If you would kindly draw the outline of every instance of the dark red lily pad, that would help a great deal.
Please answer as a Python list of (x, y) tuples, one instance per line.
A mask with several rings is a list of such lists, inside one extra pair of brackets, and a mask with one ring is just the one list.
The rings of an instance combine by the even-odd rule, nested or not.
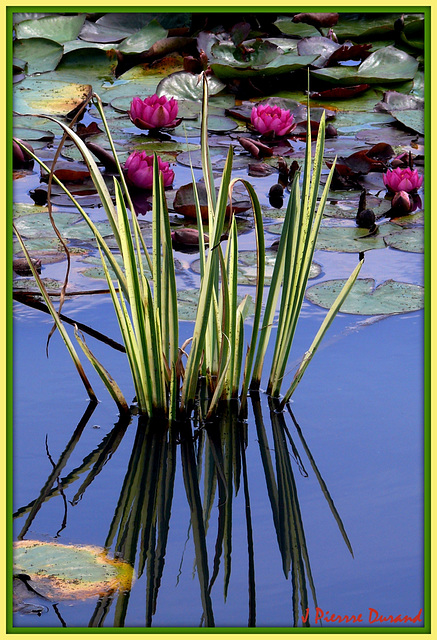
[[(88, 169), (84, 163), (79, 163), (63, 161), (58, 161), (56, 164), (54, 174), (57, 178), (63, 182), (83, 182), (90, 175)], [(41, 181), (48, 181), (48, 175), (45, 171), (41, 170)], [(52, 162), (47, 160), (46, 165), (51, 169)]]
[(324, 90), (319, 92), (315, 91), (309, 93), (311, 99), (344, 99), (353, 97), (362, 93), (371, 87), (368, 83), (361, 84), (347, 87), (337, 87), (333, 89)]
[[(173, 205), (174, 210), (179, 213), (190, 219), (196, 220), (196, 211), (193, 185), (190, 183), (182, 186), (177, 190)], [(208, 210), (206, 189), (204, 183), (200, 182), (196, 184), (201, 211), (202, 219), (208, 221)], [(251, 208), (251, 204), (249, 200), (232, 201), (232, 210), (234, 214), (242, 213)], [(228, 204), (226, 215), (230, 216), (230, 208)]]
[(298, 13), (293, 18), (293, 23), (303, 23), (308, 24), (317, 28), (325, 27), (329, 28), (337, 24), (339, 17), (339, 13)]

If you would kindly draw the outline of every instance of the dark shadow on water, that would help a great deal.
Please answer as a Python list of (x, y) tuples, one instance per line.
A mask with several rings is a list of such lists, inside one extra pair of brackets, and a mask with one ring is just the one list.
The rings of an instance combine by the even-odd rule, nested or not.
[[(231, 580), (234, 496), (243, 491), (246, 529), (248, 604), (247, 627), (256, 627), (256, 574), (248, 467), (246, 457), (248, 442), (248, 422), (239, 416), (238, 403), (225, 403), (215, 420), (204, 425), (188, 421), (170, 425), (164, 421), (138, 419), (134, 442), (116, 506), (104, 545), (107, 551), (135, 568), (137, 580), (144, 576), (146, 585), (144, 601), (144, 627), (152, 627), (164, 572), (177, 466), (181, 468), (189, 514), (189, 534), (194, 545), (195, 567), (202, 609), (199, 626), (215, 627), (212, 595), (217, 579), (221, 576), (225, 600)], [(287, 426), (287, 413), (278, 411), (279, 402), (268, 399), (268, 417), (263, 416), (262, 403), (265, 397), (253, 392), (250, 397), (264, 477), (284, 576), (291, 584), (292, 626), (310, 626), (306, 610), (317, 605), (316, 587), (313, 580), (293, 466), (304, 477), (308, 476), (296, 443), (300, 443), (331, 510), (347, 546), (352, 554), (352, 548), (339, 515), (293, 413), (287, 408), (293, 422)], [(62, 479), (61, 474), (95, 408), (90, 404), (57, 463), (52, 461), (53, 470), (36, 499), (16, 511), (14, 518), (26, 517), (25, 523), (16, 538), (23, 539), (42, 505), (76, 482), (78, 486), (70, 505), (77, 504), (121, 443), (131, 419), (120, 419), (97, 447), (84, 458), (82, 463)], [(131, 594), (132, 583), (121, 590), (99, 598), (89, 622), (88, 627), (103, 627), (110, 612), (114, 627), (125, 627)], [(216, 539), (207, 543), (214, 529)]]

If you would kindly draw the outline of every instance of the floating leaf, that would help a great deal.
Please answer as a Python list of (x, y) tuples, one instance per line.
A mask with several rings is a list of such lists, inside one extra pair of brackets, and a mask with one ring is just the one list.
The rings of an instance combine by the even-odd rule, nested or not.
[(61, 43), (76, 39), (81, 30), (85, 20), (85, 14), (74, 16), (49, 16), (38, 19), (21, 22), (16, 26), (16, 35), (18, 39), (31, 38), (46, 38)]
[[(169, 75), (159, 82), (156, 92), (159, 96), (165, 96), (169, 98), (173, 97), (179, 100), (186, 100), (201, 101), (203, 94), (203, 87), (201, 75), (192, 74), (184, 71), (180, 71)], [(221, 81), (214, 77), (208, 78), (208, 87), (209, 95), (214, 95), (223, 90), (225, 86)]]
[[(338, 22), (335, 28), (335, 32), (338, 38), (344, 39), (346, 38), (366, 40), (390, 36), (394, 31), (394, 22), (400, 15), (392, 13), (355, 13), (341, 14)], [(405, 16), (405, 24), (407, 25), (411, 22), (415, 22), (420, 14)]]
[(118, 48), (121, 53), (125, 54), (140, 53), (147, 50), (159, 40), (166, 37), (168, 32), (155, 19), (121, 42)]
[[(257, 282), (257, 255), (255, 250), (243, 250), (238, 252), (238, 265), (237, 270), (238, 276), (238, 285), (256, 286)], [(265, 287), (270, 285), (277, 254), (276, 250), (266, 250), (265, 255), (266, 262), (265, 267)], [(313, 279), (317, 277), (321, 274), (322, 270), (321, 266), (314, 261), (311, 265), (309, 278)], [(191, 263), (190, 268), (196, 273), (200, 274), (200, 260), (196, 260)]]
[[(173, 205), (174, 210), (188, 218), (196, 220), (196, 210), (193, 183), (183, 185), (177, 190)], [(208, 203), (205, 183), (199, 182), (196, 187), (203, 220), (208, 220)], [(250, 209), (251, 205), (250, 200), (237, 200), (235, 192), (232, 202), (232, 209), (235, 214), (241, 213)], [(229, 204), (226, 211), (229, 216)]]
[(87, 546), (65, 545), (52, 542), (48, 543), (26, 540), (14, 543), (14, 566), (22, 573), (27, 574), (36, 586), (36, 590), (47, 598), (54, 599), (82, 599), (112, 592), (118, 589), (128, 589), (132, 579), (132, 567), (127, 563), (113, 560), (107, 557), (105, 550), (97, 547)]
[[(13, 291), (22, 291), (27, 292), (36, 293), (40, 294), (40, 290), (34, 278), (35, 277), (25, 277), (21, 278), (13, 279)], [(45, 288), (49, 291), (60, 292), (63, 283), (59, 281), (52, 278), (41, 278)]]
[(384, 241), (389, 247), (403, 251), (418, 253), (424, 253), (424, 230), (421, 228), (412, 228), (410, 229), (405, 229), (401, 231), (388, 234), (389, 235), (384, 236)]
[(382, 82), (385, 83), (402, 82), (413, 78), (418, 68), (418, 61), (413, 57), (391, 45), (380, 49), (371, 54), (368, 58), (357, 67), (350, 67), (346, 66), (336, 67), (330, 67), (325, 69), (315, 70), (311, 72), (316, 78), (341, 85), (354, 85), (362, 83), (375, 84)]
[(80, 84), (69, 82), (59, 82), (55, 83), (50, 79), (45, 79), (45, 77), (33, 77), (27, 78), (14, 86), (13, 93), (13, 106), (14, 110), (20, 113), (32, 113), (64, 116), (79, 106), (86, 98), (92, 90), (91, 84)]
[(42, 73), (53, 70), (57, 67), (63, 56), (63, 46), (52, 40), (41, 38), (31, 38), (27, 39), (14, 41), (14, 56), (20, 57), (27, 62), (27, 70), (28, 74)]
[(356, 227), (332, 226), (320, 228), (316, 246), (317, 250), (336, 251), (350, 253), (356, 253), (373, 249), (380, 249), (385, 247), (384, 239), (384, 235), (397, 230), (395, 225), (391, 223), (383, 223), (378, 228), (378, 234), (369, 236), (369, 230)]
[[(25, 238), (31, 238), (48, 237), (56, 235), (51, 224), (48, 214), (40, 213), (35, 214), (22, 216), (16, 219), (15, 224), (18, 231)], [(77, 221), (82, 219), (81, 215), (77, 213), (72, 213), (58, 212), (53, 215), (57, 227), (61, 234)]]
[[(187, 290), (177, 291), (178, 316), (181, 321), (195, 322), (198, 305), (199, 289), (185, 289)], [(254, 310), (254, 305), (251, 297), (248, 307), (248, 315), (252, 314)], [(237, 296), (238, 305), (241, 302), (244, 296)]]
[(298, 36), (302, 38), (321, 35), (317, 28), (311, 25), (306, 24), (302, 23), (294, 23), (292, 17), (286, 16), (280, 16), (273, 24), (283, 33), (290, 36)]
[(14, 126), (13, 131), (13, 136), (21, 140), (30, 141), (45, 141), (43, 142), (53, 141), (54, 135), (51, 131), (44, 130), (35, 128), (28, 128), (26, 127)]
[[(177, 162), (182, 165), (190, 167), (191, 162), (194, 169), (202, 169), (201, 150), (196, 150), (191, 152), (184, 152), (178, 155)], [(225, 165), (228, 151), (227, 148), (221, 147), (211, 147), (209, 148), (213, 170), (222, 171)], [(252, 160), (250, 156), (242, 154), (233, 157), (233, 169), (236, 170), (248, 167)]]
[[(424, 300), (424, 288), (418, 285), (387, 280), (375, 288), (375, 280), (370, 278), (357, 280), (340, 310), (340, 312), (357, 315), (389, 315), (416, 311), (423, 308)], [(326, 281), (309, 287), (306, 292), (306, 296), (309, 301), (324, 308), (329, 309), (345, 283), (345, 279)]]
[(297, 47), (298, 54), (302, 56), (311, 55), (318, 55), (317, 59), (313, 60), (312, 66), (319, 68), (324, 67), (331, 56), (336, 50), (342, 47), (329, 38), (318, 36), (311, 37), (300, 40)]

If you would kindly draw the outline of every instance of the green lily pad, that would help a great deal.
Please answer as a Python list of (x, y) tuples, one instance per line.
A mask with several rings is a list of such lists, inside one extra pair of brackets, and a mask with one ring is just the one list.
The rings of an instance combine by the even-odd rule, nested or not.
[(78, 40), (74, 40), (63, 43), (64, 51), (64, 55), (76, 51), (86, 49), (91, 57), (93, 55), (93, 51), (98, 49), (104, 51), (109, 51), (112, 49), (116, 49), (117, 45), (114, 43), (91, 43), (86, 41)]
[[(32, 257), (38, 257), (34, 255), (40, 252), (54, 252), (59, 251), (60, 245), (58, 238), (53, 238), (36, 238), (26, 239), (25, 244), (27, 250), (31, 253)], [(22, 249), (20, 244), (18, 240), (14, 240), (13, 245), (13, 252), (14, 256), (22, 255)]]
[(63, 56), (63, 49), (62, 45), (49, 39), (41, 38), (30, 38), (14, 41), (14, 56), (19, 57), (27, 62), (27, 70), (28, 74), (43, 73), (54, 70), (57, 67)]
[[(32, 277), (25, 277), (21, 278), (13, 279), (13, 290), (18, 291), (32, 293), (40, 293), (40, 290), (34, 278)], [(59, 281), (52, 278), (41, 278), (44, 285), (47, 290), (57, 292), (61, 290), (63, 283)]]
[(27, 78), (21, 82), (14, 85), (13, 92), (13, 109), (19, 113), (31, 113), (64, 116), (79, 106), (88, 95), (92, 88), (89, 84), (80, 84), (73, 82), (53, 82), (52, 79), (47, 79), (47, 76)]
[[(373, 40), (377, 38), (390, 36), (394, 31), (394, 22), (399, 17), (399, 13), (358, 13), (340, 14), (339, 20), (334, 30), (338, 38), (344, 39), (349, 38), (363, 40)], [(406, 25), (417, 20), (420, 14), (415, 15), (407, 15), (404, 17)]]
[(336, 128), (339, 135), (350, 135), (361, 129), (368, 128), (378, 127), (385, 124), (392, 124), (395, 120), (391, 114), (386, 113), (355, 111), (340, 111), (337, 112), (333, 123)]
[(42, 129), (14, 126), (13, 131), (13, 136), (22, 140), (31, 142), (38, 141), (43, 141), (45, 142), (52, 141), (55, 135), (50, 131), (44, 130)]
[[(189, 153), (188, 152), (184, 152), (178, 155), (177, 162), (182, 165), (190, 167), (190, 162), (194, 169), (202, 169), (201, 154), (200, 150), (196, 150)], [(225, 147), (210, 147), (209, 151), (210, 151), (211, 160), (213, 169), (218, 171), (223, 169), (225, 165), (228, 151)], [(245, 168), (252, 162), (252, 158), (244, 155), (239, 155), (233, 157), (233, 169), (235, 170)]]
[(232, 65), (241, 68), (255, 68), (260, 66), (264, 66), (275, 59), (279, 55), (283, 55), (277, 46), (265, 39), (258, 39), (247, 41), (242, 43), (246, 49), (244, 57), (241, 52), (241, 47), (236, 47), (234, 43), (229, 41), (217, 41), (211, 48), (211, 55), (210, 64), (215, 64)]
[(181, 26), (185, 25), (185, 18), (178, 15), (172, 17), (171, 15), (166, 19), (166, 14), (138, 13), (128, 13), (116, 12), (114, 13), (108, 13), (99, 18), (94, 22), (86, 22), (79, 37), (85, 40), (89, 40), (93, 42), (119, 42), (142, 29), (155, 19), (166, 29), (171, 28), (177, 24)]
[[(138, 96), (142, 98), (152, 95), (156, 92), (159, 82), (170, 75), (183, 70), (183, 58), (178, 54), (172, 54), (153, 64), (153, 66), (145, 64), (138, 65), (128, 70), (110, 85), (105, 84), (101, 89), (99, 94), (103, 101), (112, 104), (115, 99), (120, 98), (126, 98), (132, 100), (133, 97)], [(127, 111), (130, 106), (130, 102), (127, 109), (122, 109)]]
[(391, 233), (385, 236), (384, 237), (384, 241), (389, 247), (403, 251), (418, 253), (424, 253), (424, 228), (409, 228), (398, 232)]
[[(424, 288), (418, 285), (387, 280), (375, 288), (375, 280), (370, 278), (357, 279), (341, 308), (340, 312), (357, 315), (389, 315), (416, 311), (423, 308), (424, 302)], [(343, 279), (326, 281), (309, 287), (306, 291), (306, 298), (314, 304), (329, 309), (346, 281)]]
[(80, 599), (96, 596), (106, 592), (110, 593), (119, 588), (128, 589), (132, 579), (132, 569), (128, 563), (112, 560), (108, 557), (103, 549), (89, 546), (65, 545), (51, 542), (47, 543), (36, 541), (27, 540), (14, 543), (14, 567), (16, 571), (27, 574), (36, 586), (36, 590), (47, 598), (52, 599)]
[[(25, 238), (50, 237), (56, 234), (54, 231), (47, 213), (37, 213), (30, 215), (21, 216), (14, 222), (19, 233)], [(53, 217), (56, 225), (62, 236), (75, 223), (83, 218), (80, 214), (74, 213), (56, 212)]]
[(122, 41), (118, 48), (121, 53), (125, 54), (140, 53), (147, 50), (159, 40), (165, 38), (168, 32), (155, 19), (144, 26), (144, 27)]
[(321, 35), (320, 33), (314, 26), (303, 23), (294, 23), (292, 17), (286, 16), (280, 16), (274, 23), (282, 33), (291, 36), (298, 36), (302, 38)]
[(346, 66), (334, 67), (311, 71), (312, 75), (318, 79), (325, 80), (332, 83), (348, 86), (365, 83), (372, 84), (401, 82), (413, 79), (418, 67), (418, 63), (415, 58), (391, 45), (390, 45), (374, 52), (357, 67), (350, 67)]
[(332, 226), (320, 228), (316, 245), (316, 249), (328, 251), (336, 251), (348, 253), (355, 253), (365, 251), (372, 249), (380, 249), (385, 247), (384, 236), (394, 231), (398, 230), (394, 224), (390, 223), (384, 223), (379, 226), (379, 232), (375, 235), (364, 237), (369, 235), (369, 230), (356, 227)]
[[(340, 193), (331, 191), (328, 195), (328, 199), (324, 211), (324, 216), (331, 218), (335, 218), (355, 220), (357, 213), (361, 192), (346, 192)], [(366, 203), (366, 208), (373, 210), (377, 219), (384, 217), (391, 208), (391, 201), (386, 199), (367, 194)]]
[[(106, 280), (104, 269), (101, 263), (100, 257), (96, 256), (88, 256), (83, 259), (84, 263), (90, 264), (90, 266), (80, 270), (81, 275), (89, 278), (102, 280)], [(151, 275), (146, 258), (144, 256), (143, 261), (143, 266), (146, 277), (150, 278)], [(115, 260), (120, 267), (123, 267), (122, 255), (115, 255)], [(107, 264), (109, 273), (113, 281), (117, 279), (111, 267)]]
[[(161, 96), (164, 95), (169, 98), (173, 97), (179, 100), (186, 100), (201, 101), (203, 94), (203, 84), (201, 75), (192, 74), (184, 71), (180, 71), (169, 75), (159, 82), (156, 91), (157, 95)], [(224, 89), (225, 85), (218, 79), (211, 76), (208, 80), (208, 87), (209, 95), (215, 95)]]
[(423, 135), (425, 134), (425, 127), (424, 112), (421, 110), (397, 110), (392, 112), (394, 118), (403, 125), (408, 128)]
[(114, 76), (114, 70), (117, 64), (117, 60), (115, 51), (110, 52), (99, 49), (79, 49), (65, 54), (61, 62), (49, 78), (56, 82), (62, 81), (75, 82), (85, 82), (92, 85), (95, 92), (100, 94), (100, 89), (104, 81), (113, 80)]
[(85, 20), (85, 15), (79, 15), (75, 16), (49, 16), (38, 19), (21, 22), (16, 26), (16, 35), (18, 39), (31, 38), (46, 38), (61, 43), (76, 39), (81, 30)]
[(243, 78), (257, 76), (268, 76), (294, 72), (313, 63), (317, 57), (316, 55), (306, 56), (297, 55), (296, 53), (285, 53), (279, 52), (273, 60), (266, 64), (251, 65), (247, 63), (237, 66), (231, 63), (227, 64), (219, 63), (211, 61), (211, 69), (218, 78), (228, 79), (233, 78)]
[[(177, 295), (178, 311), (178, 316), (180, 321), (195, 322), (198, 305), (199, 289), (185, 289), (187, 290), (178, 291)], [(252, 299), (249, 308), (249, 316), (255, 311)], [(244, 296), (237, 296), (238, 304), (243, 300)]]
[[(13, 205), (13, 218), (15, 223), (17, 223), (17, 218), (34, 214), (45, 214), (48, 220), (48, 208), (45, 206), (41, 206), (31, 203), (24, 203), (14, 202)], [(52, 209), (56, 216), (58, 211), (57, 207), (53, 207)]]

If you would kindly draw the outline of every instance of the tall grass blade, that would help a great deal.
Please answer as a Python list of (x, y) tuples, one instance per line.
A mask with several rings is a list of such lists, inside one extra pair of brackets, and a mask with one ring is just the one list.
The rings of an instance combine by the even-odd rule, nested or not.
[(351, 275), (345, 283), (333, 304), (327, 314), (312, 343), (302, 360), (290, 386), (281, 402), (280, 408), (283, 410), (284, 406), (290, 399), (296, 388), (303, 376), (308, 366), (319, 346), (322, 340), (353, 286), (364, 263), (364, 259), (362, 259), (355, 268)]
[(91, 351), (85, 341), (83, 334), (78, 330), (76, 325), (74, 331), (76, 338), (84, 353), (96, 371), (106, 387), (111, 396), (116, 403), (121, 413), (129, 413), (129, 407), (119, 387), (115, 381)]
[(85, 373), (85, 372), (68, 334), (64, 327), (45, 287), (37, 271), (34, 266), (26, 247), (18, 231), (13, 223), (14, 232), (20, 244), (29, 266), (46, 304), (54, 320), (60, 334), (68, 350), (91, 401), (97, 402), (97, 398), (93, 389)]

